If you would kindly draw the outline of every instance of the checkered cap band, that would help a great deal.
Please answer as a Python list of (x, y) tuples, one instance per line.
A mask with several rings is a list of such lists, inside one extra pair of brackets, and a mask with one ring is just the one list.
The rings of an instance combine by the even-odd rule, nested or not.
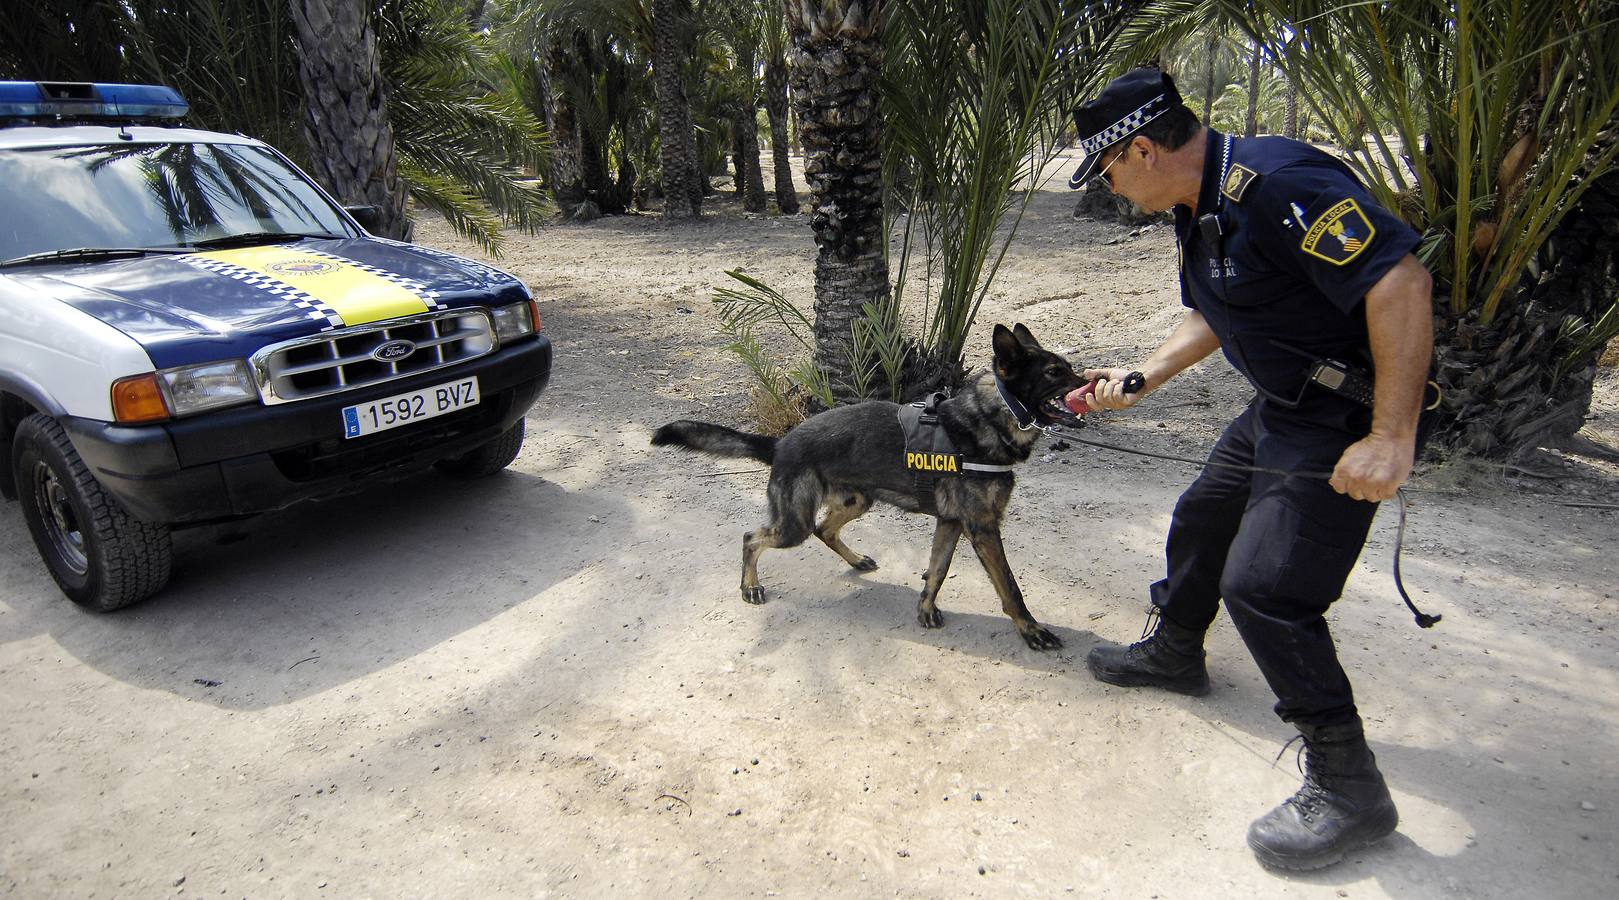
[(1091, 136), (1081, 140), (1080, 146), (1086, 155), (1098, 152), (1130, 136), (1150, 122), (1168, 111), (1169, 107), (1166, 95), (1160, 94), (1106, 128)]

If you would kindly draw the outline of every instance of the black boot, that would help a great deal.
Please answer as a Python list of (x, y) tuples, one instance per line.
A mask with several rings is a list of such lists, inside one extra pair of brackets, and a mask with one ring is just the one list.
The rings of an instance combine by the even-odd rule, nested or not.
[(1388, 788), (1365, 741), (1359, 720), (1344, 725), (1299, 728), (1305, 743), (1304, 783), (1296, 794), (1251, 825), (1246, 840), (1261, 864), (1289, 870), (1314, 870), (1339, 862), (1347, 851), (1375, 842), (1395, 832), (1399, 818)]
[(1199, 697), (1210, 692), (1210, 686), (1203, 647), (1204, 631), (1185, 628), (1153, 611), (1141, 640), (1128, 646), (1108, 643), (1095, 646), (1088, 655), (1087, 663), (1095, 678), (1106, 683), (1123, 686), (1150, 686)]

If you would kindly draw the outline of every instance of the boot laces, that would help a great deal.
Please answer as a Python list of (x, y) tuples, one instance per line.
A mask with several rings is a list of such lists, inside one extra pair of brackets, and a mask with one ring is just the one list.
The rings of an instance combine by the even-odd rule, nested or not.
[(1162, 619), (1160, 609), (1155, 603), (1151, 608), (1149, 612), (1141, 635), (1141, 639), (1147, 639), (1153, 632)]
[(1161, 612), (1155, 604), (1149, 611), (1140, 639), (1128, 647), (1126, 651), (1127, 659), (1134, 663), (1139, 663), (1149, 660), (1153, 657), (1155, 648), (1160, 639), (1157, 633), (1162, 622)]
[(1329, 802), (1330, 793), (1321, 782), (1310, 754), (1309, 740), (1302, 734), (1297, 734), (1286, 742), (1273, 761), (1273, 766), (1279, 761), (1289, 748), (1295, 748), (1295, 765), (1303, 777), (1303, 783), (1297, 792), (1282, 805), (1290, 804), (1297, 808), (1304, 822), (1312, 824), (1316, 817)]

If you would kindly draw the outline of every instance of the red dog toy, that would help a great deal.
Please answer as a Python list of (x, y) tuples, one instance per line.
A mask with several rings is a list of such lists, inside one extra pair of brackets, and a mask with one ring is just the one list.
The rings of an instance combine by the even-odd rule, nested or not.
[[(1102, 378), (1100, 376), (1083, 386), (1067, 394), (1064, 398), (1064, 402), (1068, 409), (1077, 415), (1082, 415), (1091, 411), (1086, 401), (1087, 397), (1094, 394)], [(1143, 373), (1139, 372), (1130, 372), (1123, 381), (1123, 386), (1125, 394), (1136, 394), (1144, 387), (1145, 381)]]

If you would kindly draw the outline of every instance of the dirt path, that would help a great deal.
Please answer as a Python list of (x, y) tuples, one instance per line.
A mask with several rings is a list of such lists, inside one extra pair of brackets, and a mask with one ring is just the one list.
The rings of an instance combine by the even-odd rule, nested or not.
[[(971, 554), (961, 554), (941, 599), (947, 626), (923, 631), (912, 616), (931, 520), (875, 511), (845, 533), (883, 568), (859, 577), (819, 545), (768, 554), (760, 570), (772, 602), (752, 608), (736, 596), (740, 533), (761, 520), (764, 478), (754, 467), (651, 450), (649, 429), (678, 416), (740, 423), (749, 383), (741, 364), (725, 352), (708, 292), (738, 265), (800, 300), (810, 296), (812, 261), (806, 220), (745, 217), (727, 200), (702, 225), (675, 227), (648, 216), (562, 226), (514, 242), (503, 264), (533, 285), (557, 351), (553, 386), (531, 414), (529, 444), (510, 472), (469, 487), (426, 475), (383, 492), (181, 535), (174, 586), (154, 601), (110, 617), (83, 615), (55, 593), (11, 504), (0, 515), (0, 892), (16, 896), (549, 896), (1610, 897), (1619, 892), (1619, 616), (1613, 559), (1619, 512), (1567, 503), (1618, 503), (1619, 387), (1610, 369), (1582, 451), (1544, 455), (1524, 485), (1453, 467), (1422, 470), (1408, 537), (1407, 582), (1442, 626), (1417, 630), (1388, 578), (1395, 517), (1385, 512), (1332, 623), (1403, 819), (1398, 835), (1334, 870), (1288, 879), (1261, 870), (1242, 842), (1246, 824), (1298, 786), (1291, 755), (1271, 762), (1292, 732), (1270, 714), (1271, 695), (1224, 617), (1210, 636), (1215, 692), (1202, 701), (1100, 686), (1083, 669), (1091, 645), (1138, 635), (1172, 503), (1192, 469), (1084, 448), (1040, 452), (1021, 474), (1005, 541), (1033, 613), (1067, 642), (1061, 653), (1036, 654), (1017, 638)], [(1082, 362), (1132, 361), (1176, 320), (1170, 236), (1071, 220), (1066, 191), (1038, 197), (970, 346), (983, 362), (990, 323), (1020, 321)], [(1232, 373), (1208, 362), (1133, 412), (1094, 423), (1098, 439), (1197, 456), (1246, 398)], [(426, 224), (423, 242), (470, 253), (440, 225)]]

